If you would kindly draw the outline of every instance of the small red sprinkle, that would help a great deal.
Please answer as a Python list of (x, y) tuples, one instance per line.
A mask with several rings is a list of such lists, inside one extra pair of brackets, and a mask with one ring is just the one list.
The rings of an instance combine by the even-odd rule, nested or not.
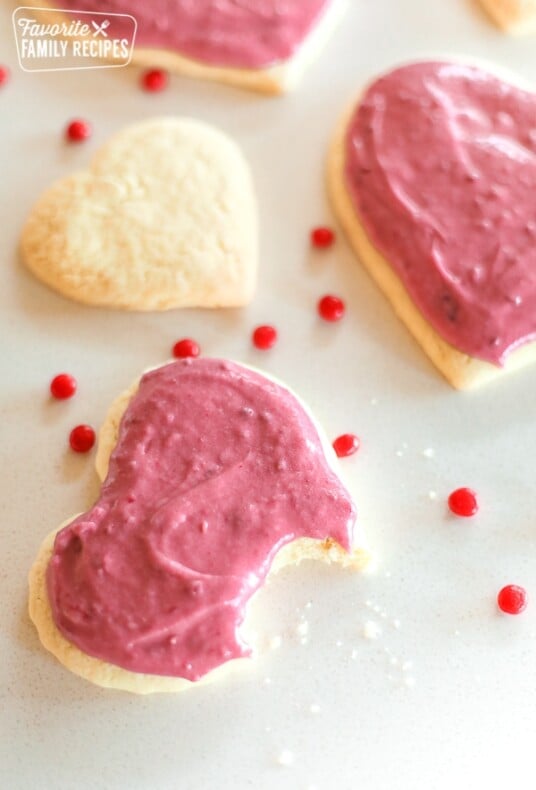
[(79, 453), (84, 453), (90, 451), (95, 442), (95, 432), (91, 426), (87, 425), (78, 425), (70, 431), (69, 442), (72, 450)]
[(89, 138), (92, 133), (92, 125), (88, 121), (81, 119), (77, 119), (70, 122), (67, 126), (65, 131), (65, 135), (68, 141), (73, 142), (81, 142)]
[(464, 487), (456, 490), (451, 493), (448, 499), (448, 505), (452, 513), (459, 516), (468, 517), (475, 515), (478, 510), (478, 502), (475, 492), (468, 488)]
[(60, 400), (67, 399), (73, 396), (77, 389), (77, 381), (71, 374), (62, 373), (53, 378), (50, 384), (50, 391), (53, 397)]
[(10, 78), (11, 74), (9, 68), (6, 66), (1, 66), (0, 64), (0, 86), (2, 86), (8, 82)]
[(197, 342), (189, 338), (184, 338), (175, 343), (172, 350), (173, 356), (180, 359), (194, 357), (198, 357), (200, 353), (200, 347)]
[(500, 590), (497, 599), (498, 606), (503, 612), (514, 615), (519, 614), (524, 611), (527, 605), (527, 597), (526, 590), (522, 587), (515, 585), (507, 585)]
[(162, 69), (152, 69), (144, 72), (141, 76), (141, 85), (143, 89), (149, 92), (159, 92), (165, 89), (168, 83), (168, 72)]
[(360, 440), (355, 434), (343, 434), (335, 439), (333, 443), (333, 447), (337, 456), (341, 458), (350, 456), (356, 453), (360, 447)]
[(328, 248), (335, 242), (335, 234), (333, 230), (327, 227), (317, 227), (312, 230), (310, 234), (311, 244), (316, 248)]
[(331, 322), (339, 321), (343, 316), (345, 312), (345, 304), (341, 298), (331, 295), (326, 295), (319, 300), (318, 305), (318, 311), (320, 316), (325, 320)]
[(261, 325), (255, 329), (252, 335), (252, 341), (255, 347), (261, 350), (267, 350), (273, 347), (277, 341), (278, 337), (277, 329), (270, 325)]

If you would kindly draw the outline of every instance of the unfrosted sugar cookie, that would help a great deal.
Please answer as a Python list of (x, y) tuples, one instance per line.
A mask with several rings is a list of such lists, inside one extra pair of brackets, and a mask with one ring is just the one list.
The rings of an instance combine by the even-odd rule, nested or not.
[(466, 388), (480, 384), (536, 360), (536, 120), (535, 95), (474, 66), (451, 62), (421, 62), (400, 67), (375, 81), (341, 123), (333, 142), (329, 164), (329, 187), (333, 205), (357, 253), (398, 314), (436, 366), (456, 388)]
[(536, 31), (536, 0), (480, 0), (482, 5), (498, 25), (509, 33), (518, 34), (532, 33)]
[(335, 454), (306, 409), (290, 391), (256, 371), (228, 361), (198, 358), (175, 362), (147, 373), (114, 403), (100, 434), (96, 469), (104, 481), (96, 505), (47, 538), (30, 573), (30, 614), (44, 646), (73, 672), (97, 684), (137, 692), (178, 691), (217, 676), (251, 652), (240, 632), (250, 599), (276, 568), (308, 558), (332, 561), (357, 569), (366, 563), (366, 552), (354, 548), (355, 505), (335, 470)]
[(256, 202), (249, 168), (238, 146), (223, 133), (203, 123), (190, 119), (156, 118), (133, 125), (116, 134), (95, 156), (89, 169), (60, 180), (47, 190), (34, 206), (24, 228), (21, 245), (23, 261), (36, 277), (66, 297), (88, 304), (133, 310), (163, 310), (182, 307), (233, 307), (248, 304), (254, 293), (257, 265), (257, 221)]
[[(62, 3), (62, 9), (86, 12), (103, 12), (128, 14), (135, 17), (137, 24), (136, 44), (132, 60), (139, 64), (166, 68), (188, 76), (219, 81), (268, 93), (281, 93), (294, 87), (309, 63), (324, 46), (345, 10), (348, 0), (210, 0), (114, 0), (104, 3), (100, 0), (68, 0)], [(119, 19), (113, 23), (118, 36), (121, 32)], [(42, 2), (33, 0), (33, 5), (42, 6)], [(125, 31), (131, 31), (129, 22)]]

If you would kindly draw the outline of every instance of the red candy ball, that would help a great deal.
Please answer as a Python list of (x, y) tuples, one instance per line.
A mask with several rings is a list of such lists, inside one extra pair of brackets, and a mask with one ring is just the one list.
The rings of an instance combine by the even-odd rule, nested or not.
[(267, 325), (257, 326), (252, 335), (252, 341), (255, 347), (261, 350), (267, 350), (273, 347), (277, 341), (278, 335), (277, 331), (273, 326)]
[(144, 72), (141, 76), (141, 85), (143, 89), (149, 92), (159, 92), (165, 89), (168, 83), (168, 73), (162, 69), (152, 69)]
[(478, 510), (478, 502), (475, 492), (468, 488), (464, 487), (456, 490), (451, 493), (448, 499), (448, 505), (451, 512), (458, 516), (469, 517), (475, 515)]
[(498, 606), (503, 612), (514, 615), (519, 614), (524, 611), (527, 605), (527, 596), (525, 588), (515, 585), (507, 585), (500, 590), (497, 599)]
[(10, 77), (10, 71), (8, 67), (0, 65), (0, 86), (4, 85), (5, 84), (9, 81)]
[(69, 438), (69, 442), (72, 450), (78, 453), (86, 453), (95, 445), (95, 431), (88, 425), (79, 425), (72, 429)]
[(77, 119), (70, 122), (66, 128), (65, 135), (68, 141), (73, 142), (81, 142), (89, 138), (92, 133), (92, 126), (87, 120)]
[(326, 295), (318, 301), (318, 313), (325, 321), (334, 322), (339, 321), (343, 316), (345, 312), (345, 303), (338, 297), (331, 295)]
[(50, 391), (53, 397), (60, 400), (67, 399), (73, 396), (77, 389), (77, 382), (75, 378), (69, 374), (62, 373), (53, 378), (50, 384)]
[(185, 338), (175, 343), (172, 350), (173, 356), (180, 359), (195, 357), (198, 357), (200, 353), (200, 347), (197, 342), (189, 338)]
[(317, 227), (312, 230), (310, 236), (312, 246), (316, 248), (328, 248), (335, 242), (335, 235), (334, 231), (327, 227)]
[(351, 456), (359, 450), (360, 446), (360, 440), (355, 434), (343, 434), (335, 439), (333, 443), (333, 447), (338, 458)]

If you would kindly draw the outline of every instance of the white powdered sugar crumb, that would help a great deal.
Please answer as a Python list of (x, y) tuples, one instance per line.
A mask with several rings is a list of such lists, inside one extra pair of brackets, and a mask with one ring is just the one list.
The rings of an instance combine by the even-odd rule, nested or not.
[(373, 621), (368, 621), (364, 624), (363, 631), (363, 636), (367, 639), (373, 640), (377, 639), (381, 636), (382, 632), (381, 628), (378, 624)]
[(282, 637), (279, 635), (274, 635), (269, 641), (269, 645), (270, 649), (274, 650), (280, 648), (282, 644)]
[(423, 456), (428, 459), (431, 459), (435, 457), (435, 451), (434, 449), (430, 447), (423, 450), (422, 453)]
[(285, 749), (280, 752), (277, 758), (277, 763), (282, 766), (291, 766), (294, 762), (294, 755), (289, 749)]
[(437, 494), (435, 491), (431, 490), (428, 495), (430, 500), (432, 500), (432, 501), (437, 499)]
[(405, 678), (404, 683), (406, 687), (414, 687), (416, 682), (414, 677), (410, 676), (409, 676)]
[(299, 636), (303, 637), (307, 635), (309, 631), (309, 624), (307, 621), (303, 621), (297, 626), (296, 631)]
[(319, 705), (315, 703), (313, 703), (312, 705), (311, 703), (309, 710), (311, 714), (315, 715), (319, 713), (321, 709)]

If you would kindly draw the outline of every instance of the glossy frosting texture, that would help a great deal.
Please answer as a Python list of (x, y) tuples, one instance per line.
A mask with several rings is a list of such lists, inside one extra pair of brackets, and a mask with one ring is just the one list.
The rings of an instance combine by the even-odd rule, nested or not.
[(65, 9), (130, 14), (136, 18), (138, 26), (136, 41), (138, 47), (167, 49), (201, 62), (215, 66), (243, 68), (261, 68), (287, 60), (295, 53), (333, 0), (151, 0), (111, 0), (105, 3), (100, 0), (69, 0), (60, 6)]
[(394, 267), (420, 311), (443, 338), (463, 353), (501, 365), (510, 351), (536, 336), (536, 97), (477, 68), (454, 63), (424, 62), (399, 68), (374, 82), (352, 117), (347, 131), (345, 181), (357, 213), (371, 241)]
[(98, 503), (58, 533), (46, 580), (55, 623), (65, 637), (86, 653), (133, 671), (197, 679), (226, 660), (250, 654), (238, 631), (247, 602), (265, 579), (275, 554), (284, 544), (302, 537), (336, 540), (346, 551), (351, 549), (355, 513), (352, 501), (334, 471), (328, 465), (316, 427), (292, 393), (255, 372), (232, 363), (209, 359), (181, 360), (145, 374), (126, 411)]

